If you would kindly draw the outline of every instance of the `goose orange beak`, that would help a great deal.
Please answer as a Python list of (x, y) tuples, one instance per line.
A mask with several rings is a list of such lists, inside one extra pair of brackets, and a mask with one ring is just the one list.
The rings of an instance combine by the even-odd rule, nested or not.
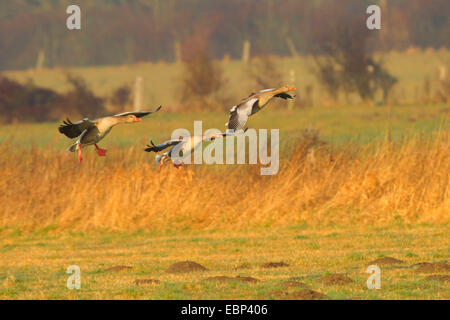
[(135, 122), (142, 122), (142, 119), (137, 117), (136, 118), (134, 121)]

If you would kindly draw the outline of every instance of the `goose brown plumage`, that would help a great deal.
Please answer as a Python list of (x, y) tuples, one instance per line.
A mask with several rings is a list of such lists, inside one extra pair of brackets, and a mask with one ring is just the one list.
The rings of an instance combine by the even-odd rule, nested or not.
[(123, 113), (97, 119), (93, 120), (86, 118), (77, 122), (73, 123), (68, 119), (59, 126), (59, 132), (69, 138), (73, 139), (78, 137), (77, 141), (67, 149), (70, 152), (74, 152), (78, 149), (78, 159), (81, 164), (82, 160), (81, 148), (91, 145), (95, 145), (96, 151), (99, 156), (106, 156), (107, 150), (98, 147), (97, 143), (105, 137), (111, 130), (115, 126), (122, 123), (126, 123), (141, 122), (143, 117), (153, 113), (157, 112), (161, 109), (161, 105), (153, 112), (144, 112), (140, 111)]
[(146, 152), (159, 152), (171, 147), (168, 151), (162, 154), (157, 154), (155, 158), (156, 163), (159, 164), (159, 171), (160, 171), (165, 162), (169, 159), (172, 160), (174, 167), (179, 168), (182, 164), (183, 159), (184, 159), (191, 155), (193, 151), (199, 147), (203, 142), (209, 140), (213, 140), (216, 138), (220, 138), (228, 134), (225, 133), (220, 133), (218, 134), (213, 134), (201, 136), (193, 136), (181, 137), (178, 139), (172, 139), (158, 145), (155, 145), (151, 140), (151, 145), (147, 145)]
[(248, 98), (244, 99), (237, 105), (232, 107), (230, 111), (230, 115), (228, 123), (226, 123), (227, 129), (229, 131), (239, 131), (243, 130), (245, 125), (247, 122), (249, 117), (257, 112), (266, 106), (273, 98), (292, 99), (295, 97), (287, 93), (287, 92), (296, 90), (296, 88), (288, 85), (286, 85), (276, 89), (269, 89), (263, 90), (257, 93), (252, 93)]

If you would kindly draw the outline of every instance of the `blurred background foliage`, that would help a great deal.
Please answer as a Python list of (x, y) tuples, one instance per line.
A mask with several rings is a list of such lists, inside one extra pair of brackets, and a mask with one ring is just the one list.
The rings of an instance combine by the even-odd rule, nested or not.
[[(164, 104), (166, 111), (186, 112), (199, 111), (225, 111), (251, 92), (290, 83), (298, 88), (296, 101), (278, 105), (290, 109), (318, 106), (362, 105), (440, 104), (450, 102), (450, 56), (449, 52), (450, 26), (449, 20), (450, 0), (339, 0), (139, 0), (77, 1), (55, 0), (8, 0), (0, 3), (0, 123), (55, 121), (67, 117), (92, 117), (107, 112), (119, 112), (132, 108), (146, 108), (150, 105)], [(367, 6), (378, 3), (382, 11), (381, 30), (367, 30)], [(66, 29), (67, 5), (78, 4), (81, 8), (81, 30)]]
[[(117, 0), (100, 1), (86, 0), (81, 1), (63, 0), (9, 0), (0, 2), (0, 69), (18, 69), (34, 67), (41, 51), (45, 54), (44, 67), (69, 66), (107, 65), (150, 61), (155, 62), (159, 61), (174, 62), (177, 58), (177, 49), (188, 50), (202, 41), (212, 58), (221, 59), (226, 55), (235, 60), (242, 57), (242, 43), (246, 40), (250, 41), (253, 56), (267, 55), (290, 56), (293, 50), (300, 54), (307, 54), (312, 44), (311, 33), (317, 34), (314, 40), (325, 39), (316, 37), (325, 31), (336, 21), (343, 23), (352, 17), (362, 17), (354, 27), (365, 27), (366, 7), (377, 2), (383, 9), (383, 30), (371, 45), (371, 49), (402, 50), (410, 46), (439, 48), (449, 46), (450, 36), (449, 12), (450, 4), (449, 0), (379, 0), (375, 1), (355, 0), (245, 0), (137, 0), (133, 1)], [(66, 9), (69, 4), (79, 4), (82, 10), (82, 32), (71, 32), (65, 28)]]

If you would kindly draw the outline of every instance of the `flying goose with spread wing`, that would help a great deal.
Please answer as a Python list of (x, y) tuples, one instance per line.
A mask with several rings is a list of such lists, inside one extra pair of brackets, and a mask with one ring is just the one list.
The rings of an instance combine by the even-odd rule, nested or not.
[(191, 155), (194, 150), (201, 146), (204, 141), (210, 141), (216, 138), (220, 138), (227, 134), (209, 134), (211, 135), (197, 136), (193, 136), (181, 137), (178, 139), (169, 140), (156, 146), (151, 140), (151, 145), (147, 145), (146, 152), (153, 152), (157, 153), (171, 147), (168, 151), (162, 154), (156, 154), (155, 159), (156, 163), (159, 164), (159, 171), (160, 171), (165, 162), (169, 159), (172, 160), (174, 167), (179, 168), (182, 164), (183, 159), (184, 159)]
[(72, 139), (79, 137), (76, 142), (69, 147), (66, 151), (73, 152), (78, 151), (78, 159), (80, 163), (83, 161), (82, 156), (81, 149), (90, 145), (95, 145), (96, 151), (99, 156), (106, 156), (107, 150), (99, 148), (97, 144), (100, 141), (109, 133), (114, 126), (124, 123), (128, 123), (141, 122), (143, 117), (153, 113), (157, 112), (161, 109), (161, 105), (153, 112), (144, 112), (140, 111), (123, 113), (92, 120), (86, 118), (77, 122), (73, 123), (68, 119), (59, 126), (59, 132)]
[(276, 89), (269, 89), (263, 90), (257, 93), (253, 93), (247, 98), (243, 100), (237, 105), (232, 107), (230, 111), (230, 115), (228, 123), (226, 123), (227, 131), (239, 131), (243, 130), (245, 125), (247, 122), (249, 117), (257, 112), (266, 106), (273, 98), (292, 99), (296, 97), (286, 93), (297, 89), (291, 86), (286, 85)]

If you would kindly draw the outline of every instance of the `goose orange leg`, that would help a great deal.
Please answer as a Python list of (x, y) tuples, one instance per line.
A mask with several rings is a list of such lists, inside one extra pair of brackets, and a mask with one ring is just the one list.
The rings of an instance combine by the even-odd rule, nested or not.
[(79, 163), (82, 163), (83, 159), (82, 158), (81, 146), (82, 145), (78, 144), (78, 157)]
[(99, 148), (97, 144), (95, 144), (96, 151), (98, 155), (99, 156), (104, 157), (102, 156), (106, 156), (106, 154), (107, 150), (105, 149), (103, 149)]
[(160, 173), (161, 169), (165, 162), (168, 158), (167, 154), (166, 156), (163, 156), (160, 163), (159, 167), (160, 168), (158, 169)]

